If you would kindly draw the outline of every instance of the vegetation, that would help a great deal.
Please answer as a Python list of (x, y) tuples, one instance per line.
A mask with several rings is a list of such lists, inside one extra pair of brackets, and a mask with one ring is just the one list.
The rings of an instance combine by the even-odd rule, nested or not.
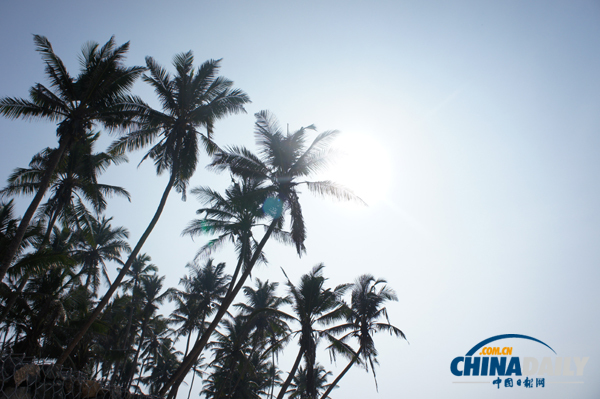
[[(384, 303), (398, 299), (385, 280), (365, 274), (352, 283), (329, 288), (322, 263), (314, 267), (295, 284), (285, 274), (287, 290), (279, 290), (279, 283), (249, 278), (256, 264), (266, 261), (265, 244), (272, 238), (294, 247), (298, 255), (305, 253), (306, 226), (300, 198), (300, 187), (320, 196), (362, 201), (334, 182), (310, 179), (329, 162), (328, 149), (337, 131), (321, 132), (309, 141), (314, 125), (283, 133), (275, 117), (265, 110), (256, 114), (255, 134), (258, 153), (242, 147), (219, 148), (213, 139), (216, 120), (243, 111), (250, 98), (218, 73), (220, 61), (210, 60), (195, 68), (191, 51), (174, 56), (174, 76), (148, 56), (145, 67), (126, 67), (123, 60), (129, 45), (117, 46), (112, 38), (103, 46), (90, 42), (83, 49), (79, 76), (72, 78), (46, 38), (37, 35), (33, 39), (46, 65), (49, 88), (39, 84), (30, 89), (30, 99), (0, 98), (0, 114), (10, 118), (47, 119), (58, 122), (58, 146), (35, 153), (28, 168), (16, 168), (0, 196), (0, 329), (3, 351), (56, 360), (55, 367), (65, 366), (127, 391), (175, 398), (186, 375), (193, 373), (187, 398), (199, 378), (202, 398), (327, 398), (351, 367), (358, 365), (374, 372), (378, 357), (373, 334), (382, 330), (405, 339), (404, 333), (390, 323)], [(141, 249), (158, 221), (173, 188), (185, 199), (190, 179), (197, 168), (201, 148), (214, 171), (227, 171), (232, 184), (222, 193), (205, 186), (191, 189), (202, 206), (183, 234), (207, 238), (177, 287), (165, 288), (159, 269)], [(151, 222), (131, 249), (128, 230), (105, 214), (108, 196), (121, 195), (135, 202), (126, 189), (100, 182), (103, 171), (126, 160), (125, 152), (152, 146), (142, 160), (153, 159), (157, 174), (168, 173), (169, 179)], [(129, 92), (138, 77), (154, 88), (163, 109), (157, 111)], [(319, 345), (333, 356), (343, 355), (349, 362), (332, 383), (327, 381), (334, 376), (319, 359)], [(119, 129), (125, 132), (103, 153), (93, 149), (102, 131), (97, 128)], [(34, 196), (23, 218), (14, 214), (14, 196)], [(233, 266), (216, 261), (217, 250), (228, 250), (228, 242), (238, 258)], [(297, 353), (291, 370), (280, 370), (278, 360), (283, 353)], [(160, 313), (162, 303), (173, 302), (173, 312), (167, 317)], [(120, 272), (112, 282), (108, 271), (114, 266)]]

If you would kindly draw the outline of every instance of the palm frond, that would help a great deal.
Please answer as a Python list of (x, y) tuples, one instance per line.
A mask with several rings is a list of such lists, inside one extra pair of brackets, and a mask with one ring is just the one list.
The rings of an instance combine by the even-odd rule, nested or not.
[(343, 186), (338, 184), (331, 181), (319, 181), (313, 182), (307, 181), (298, 184), (306, 184), (307, 188), (312, 192), (316, 194), (324, 197), (328, 196), (339, 200), (354, 201), (358, 202), (364, 205), (367, 205), (361, 198), (356, 195), (349, 189)]

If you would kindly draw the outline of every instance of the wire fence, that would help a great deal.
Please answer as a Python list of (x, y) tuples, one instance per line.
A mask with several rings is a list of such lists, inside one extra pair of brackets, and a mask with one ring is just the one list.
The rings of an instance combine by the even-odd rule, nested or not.
[(53, 360), (38, 359), (15, 354), (5, 354), (0, 357), (0, 399), (86, 399), (90, 398), (103, 399), (159, 399), (158, 397), (126, 392), (119, 386), (114, 386), (92, 379), (84, 373), (61, 367), (55, 367)]

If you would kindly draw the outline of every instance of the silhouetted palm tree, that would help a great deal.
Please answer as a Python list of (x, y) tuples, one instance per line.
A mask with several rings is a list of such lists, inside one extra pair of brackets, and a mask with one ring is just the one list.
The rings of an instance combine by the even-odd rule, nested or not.
[(81, 58), (81, 73), (75, 78), (69, 74), (60, 58), (55, 54), (49, 41), (44, 36), (34, 35), (34, 42), (46, 65), (45, 71), (50, 83), (50, 89), (38, 83), (30, 89), (30, 99), (24, 99), (7, 97), (0, 99), (0, 114), (13, 119), (42, 119), (59, 122), (56, 132), (59, 143), (57, 150), (50, 153), (43, 176), (39, 179), (39, 185), (35, 196), (22, 218), (13, 240), (0, 262), (0, 280), (1, 282), (12, 262), (27, 228), (48, 188), (57, 166), (73, 145), (85, 139), (96, 122), (110, 129), (126, 127), (138, 110), (139, 99), (127, 95), (134, 82), (146, 68), (140, 67), (125, 67), (123, 63), (125, 55), (129, 48), (129, 42), (117, 47), (113, 36), (102, 48), (96, 43), (90, 42), (83, 47)]
[[(243, 105), (250, 100), (242, 90), (232, 88), (233, 82), (217, 75), (220, 61), (207, 61), (197, 69), (193, 69), (193, 56), (191, 51), (175, 56), (174, 63), (177, 73), (173, 78), (150, 57), (145, 58), (151, 76), (144, 76), (143, 80), (153, 87), (163, 107), (164, 112), (148, 109), (143, 114), (142, 129), (130, 133), (112, 145), (112, 153), (121, 154), (127, 149), (132, 150), (142, 148), (158, 139), (158, 143), (153, 146), (143, 159), (153, 158), (158, 174), (168, 172), (170, 177), (154, 216), (131, 253), (117, 277), (92, 314), (90, 319), (56, 362), (61, 366), (67, 358), (69, 353), (100, 313), (120, 284), (161, 215), (170, 192), (173, 187), (185, 197), (187, 185), (197, 166), (200, 145), (211, 154), (215, 148), (211, 138), (216, 121), (232, 113), (245, 112)], [(203, 127), (207, 133), (200, 132)]]
[(348, 284), (340, 285), (333, 290), (324, 287), (326, 279), (322, 276), (323, 264), (318, 264), (309, 273), (302, 276), (298, 286), (294, 285), (289, 279), (287, 283), (291, 298), (294, 317), (300, 325), (299, 351), (288, 377), (281, 388), (278, 399), (282, 399), (286, 392), (288, 387), (295, 375), (303, 356), (306, 364), (306, 391), (309, 398), (315, 399), (317, 394), (315, 383), (316, 350), (318, 340), (323, 333), (316, 328), (317, 324), (328, 325), (343, 318), (347, 312), (347, 307), (343, 304), (341, 297), (348, 288)]
[[(148, 278), (153, 274), (158, 273), (158, 267), (151, 263), (151, 257), (146, 254), (140, 254), (133, 263), (128, 273), (129, 279), (122, 282), (123, 289), (131, 291), (130, 301), (127, 307), (127, 323), (125, 329), (124, 336), (121, 341), (123, 346), (121, 349), (123, 351), (132, 349), (136, 332), (135, 330), (132, 332), (134, 318), (134, 314), (139, 311), (141, 297), (138, 295), (140, 287), (140, 282), (142, 278)], [(115, 369), (119, 368), (120, 362), (118, 361)], [(125, 372), (121, 372), (122, 376), (125, 376)]]
[[(404, 333), (396, 327), (390, 324), (386, 308), (381, 306), (388, 301), (398, 301), (397, 297), (393, 290), (385, 285), (386, 281), (382, 279), (375, 279), (371, 274), (366, 274), (359, 277), (353, 285), (350, 310), (347, 314), (347, 323), (332, 328), (332, 333), (349, 331), (340, 340), (343, 344), (351, 338), (356, 338), (359, 344), (356, 354), (352, 356), (350, 362), (332, 383), (320, 399), (325, 399), (351, 367), (361, 358), (367, 371), (370, 366), (375, 379), (375, 367), (377, 363), (377, 352), (373, 339), (373, 334), (380, 331), (385, 331), (398, 337), (406, 339)], [(385, 322), (378, 321), (385, 317)]]
[(188, 352), (193, 332), (198, 331), (198, 340), (206, 328), (207, 320), (216, 310), (226, 292), (230, 276), (224, 274), (225, 263), (213, 264), (213, 259), (209, 259), (201, 266), (195, 262), (186, 265), (190, 270), (190, 276), (185, 275), (180, 281), (180, 285), (183, 285), (183, 290), (173, 290), (171, 297), (175, 302), (175, 309), (171, 315), (174, 324), (182, 324), (177, 331), (178, 336), (188, 335), (184, 357)]
[[(81, 207), (86, 202), (90, 203), (96, 213), (100, 213), (106, 209), (106, 196), (121, 195), (129, 199), (129, 193), (121, 187), (98, 183), (98, 176), (111, 164), (116, 164), (126, 161), (126, 157), (104, 153), (93, 153), (93, 145), (100, 135), (87, 133), (84, 139), (76, 143), (63, 157), (57, 166), (51, 180), (49, 190), (51, 194), (46, 203), (40, 207), (41, 213), (45, 215), (48, 221), (45, 239), (49, 238), (52, 228), (59, 217), (68, 222), (80, 215), (82, 211), (76, 212), (76, 202)], [(29, 168), (17, 168), (9, 178), (7, 187), (0, 192), (4, 195), (33, 194), (38, 190), (52, 154), (55, 150), (47, 148), (33, 157)]]
[[(254, 250), (251, 258), (235, 286), (224, 300), (222, 306), (204, 335), (182, 362), (180, 369), (176, 372), (174, 380), (165, 385), (160, 394), (166, 394), (166, 390), (178, 381), (188, 372), (193, 362), (200, 354), (208, 342), (210, 336), (238, 293), (243, 287), (255, 264), (262, 254), (262, 249), (275, 230), (282, 230), (285, 215), (289, 212), (291, 219), (289, 239), (296, 247), (298, 254), (303, 254), (306, 232), (299, 197), (298, 187), (304, 185), (315, 194), (347, 200), (359, 200), (353, 193), (330, 181), (309, 181), (305, 179), (319, 170), (329, 162), (328, 148), (337, 131), (327, 131), (319, 134), (306, 149), (305, 143), (308, 130), (315, 130), (312, 125), (292, 133), (283, 134), (273, 116), (265, 110), (256, 114), (255, 134), (260, 151), (258, 156), (245, 148), (235, 147), (217, 153), (211, 167), (221, 170), (229, 170), (233, 174), (245, 179), (261, 182), (270, 195), (263, 203), (262, 209), (272, 220), (262, 238)], [(176, 387), (168, 397), (174, 398)]]
[(84, 285), (87, 289), (91, 287), (91, 294), (96, 297), (100, 284), (101, 273), (110, 285), (110, 280), (106, 266), (106, 261), (113, 261), (121, 264), (121, 254), (130, 250), (129, 244), (125, 240), (128, 236), (128, 230), (122, 227), (113, 227), (111, 224), (112, 218), (107, 218), (103, 215), (100, 219), (92, 218), (86, 218), (81, 221), (81, 229), (75, 233), (76, 241), (76, 245), (74, 257), (81, 265), (80, 276), (86, 276), (86, 281)]
[[(142, 321), (140, 336), (138, 342), (138, 347), (133, 360), (131, 372), (128, 382), (126, 384), (125, 389), (128, 390), (133, 380), (140, 353), (145, 342), (148, 324), (158, 308), (170, 294), (170, 289), (160, 294), (165, 276), (150, 275), (150, 276), (141, 278), (140, 294), (142, 298), (142, 313), (141, 311)], [(139, 374), (141, 375), (143, 371), (140, 366)]]
[(199, 200), (210, 207), (198, 209), (196, 213), (200, 215), (205, 214), (204, 218), (193, 220), (182, 233), (192, 236), (207, 234), (218, 234), (217, 238), (211, 240), (200, 249), (197, 256), (209, 256), (225, 242), (230, 240), (234, 245), (239, 258), (227, 292), (231, 292), (236, 283), (242, 266), (247, 267), (258, 244), (253, 235), (252, 229), (262, 219), (266, 217), (262, 207), (268, 193), (261, 185), (260, 181), (244, 179), (240, 181), (233, 181), (232, 185), (225, 192), (224, 196), (207, 187), (200, 187), (193, 189), (192, 193), (197, 195)]
[(292, 320), (290, 316), (280, 310), (280, 307), (291, 302), (289, 297), (280, 297), (276, 295), (277, 283), (262, 282), (258, 277), (256, 280), (256, 289), (247, 286), (243, 288), (246, 299), (246, 303), (241, 303), (234, 305), (241, 310), (240, 319), (244, 320), (247, 332), (250, 336), (250, 340), (255, 351), (264, 353), (266, 355), (270, 354), (272, 366), (269, 371), (270, 387), (270, 395), (272, 398), (277, 376), (277, 371), (275, 365), (275, 356), (283, 349), (283, 345), (289, 340), (290, 335), (289, 333), (290, 329), (286, 321)]
[[(307, 369), (299, 366), (291, 384), (292, 389), (290, 391), (289, 399), (312, 399), (308, 392)], [(318, 396), (327, 386), (327, 379), (333, 374), (325, 369), (323, 366), (317, 363), (314, 368), (312, 385)]]
[(258, 398), (265, 393), (269, 385), (268, 373), (270, 368), (269, 354), (253, 348), (245, 321), (239, 317), (223, 319), (221, 325), (225, 332), (216, 331), (216, 342), (211, 343), (214, 353), (214, 360), (211, 365), (212, 372), (205, 385), (204, 390), (205, 395), (209, 398)]
[(152, 328), (148, 330), (148, 343), (144, 352), (145, 362), (141, 367), (142, 371), (150, 371), (150, 375), (140, 378), (140, 381), (149, 387), (149, 393), (156, 396), (162, 387), (171, 377), (179, 364), (178, 356), (182, 354), (173, 345), (173, 341), (170, 337), (174, 332), (168, 328), (168, 321), (159, 315), (151, 320), (150, 324)]

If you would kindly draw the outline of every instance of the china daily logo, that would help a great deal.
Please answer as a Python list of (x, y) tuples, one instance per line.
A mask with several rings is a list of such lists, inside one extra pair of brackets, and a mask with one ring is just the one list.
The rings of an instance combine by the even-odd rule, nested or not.
[[(573, 381), (567, 380), (562, 377), (582, 376), (589, 357), (561, 357), (547, 344), (535, 338), (529, 336), (516, 334), (505, 334), (492, 337), (482, 341), (476, 345), (463, 356), (459, 356), (453, 359), (450, 365), (450, 369), (453, 375), (457, 377), (480, 377), (476, 379), (469, 378), (469, 381), (454, 381), (454, 383), (492, 383), (496, 387), (511, 388), (515, 387), (530, 388), (543, 388), (552, 383), (575, 384), (583, 383), (583, 381)], [(539, 357), (529, 357), (524, 354), (513, 352), (513, 346), (503, 346), (501, 341), (507, 339), (519, 339), (533, 341), (546, 347), (546, 351), (554, 355)]]

